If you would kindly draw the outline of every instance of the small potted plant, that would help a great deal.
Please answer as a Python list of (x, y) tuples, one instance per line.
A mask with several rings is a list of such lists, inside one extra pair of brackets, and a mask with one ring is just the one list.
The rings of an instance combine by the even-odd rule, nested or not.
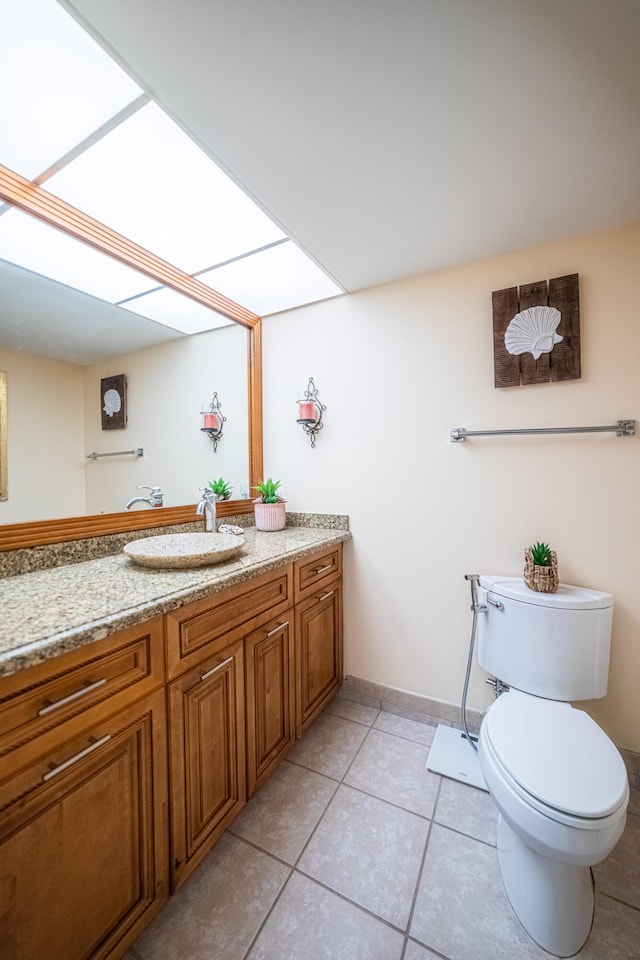
[(282, 481), (273, 481), (271, 477), (259, 482), (257, 486), (253, 488), (261, 495), (253, 501), (255, 514), (256, 528), (263, 531), (274, 531), (284, 529), (286, 521), (286, 504), (283, 498), (277, 493)]
[(222, 478), (215, 479), (208, 482), (208, 486), (214, 493), (216, 500), (227, 500), (231, 498), (232, 489), (231, 485)]
[(537, 592), (554, 593), (558, 590), (558, 578), (557, 555), (555, 551), (551, 550), (547, 543), (539, 542), (525, 549), (525, 557), (524, 580), (526, 585), (531, 589)]

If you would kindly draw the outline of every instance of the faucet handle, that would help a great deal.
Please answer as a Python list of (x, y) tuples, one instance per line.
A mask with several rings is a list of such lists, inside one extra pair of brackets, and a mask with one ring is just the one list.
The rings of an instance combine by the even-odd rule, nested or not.
[(146, 489), (150, 491), (149, 499), (153, 506), (163, 506), (163, 494), (162, 489), (158, 486), (138, 485), (136, 489)]

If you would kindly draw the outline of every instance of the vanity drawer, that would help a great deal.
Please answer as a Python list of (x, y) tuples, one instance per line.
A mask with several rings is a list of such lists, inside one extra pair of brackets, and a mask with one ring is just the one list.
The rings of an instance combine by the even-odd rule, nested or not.
[(310, 596), (315, 591), (323, 587), (332, 580), (342, 575), (342, 542), (330, 548), (297, 561), (294, 565), (295, 602)]
[(121, 631), (104, 640), (94, 642), (44, 663), (33, 666), (0, 681), (0, 757), (37, 737), (43, 737), (42, 746), (47, 749), (48, 739), (61, 724), (69, 723), (70, 734), (77, 725), (89, 722), (93, 714), (103, 716), (117, 711), (164, 684), (164, 634), (162, 617), (157, 617)]
[(209, 645), (224, 634), (229, 642), (240, 638), (287, 610), (293, 602), (293, 565), (287, 565), (267, 574), (249, 580), (167, 614), (167, 671), (170, 680), (196, 665), (204, 658), (210, 655)]

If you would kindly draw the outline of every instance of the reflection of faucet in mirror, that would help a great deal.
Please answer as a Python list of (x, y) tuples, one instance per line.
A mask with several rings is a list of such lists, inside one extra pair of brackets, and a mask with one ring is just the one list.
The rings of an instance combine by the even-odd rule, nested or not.
[(216, 533), (216, 505), (217, 497), (210, 488), (201, 487), (202, 498), (198, 504), (196, 510), (197, 515), (204, 515), (205, 519), (205, 532)]
[(144, 485), (138, 485), (136, 489), (147, 489), (151, 492), (148, 498), (138, 496), (130, 499), (125, 505), (125, 510), (129, 510), (134, 503), (144, 503), (151, 507), (163, 507), (163, 493), (160, 487), (156, 486), (152, 487)]

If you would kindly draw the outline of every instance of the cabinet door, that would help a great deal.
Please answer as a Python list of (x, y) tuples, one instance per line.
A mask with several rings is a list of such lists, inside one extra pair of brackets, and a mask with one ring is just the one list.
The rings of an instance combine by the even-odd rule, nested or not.
[(169, 685), (170, 760), (172, 839), (172, 880), (174, 889), (183, 882), (201, 860), (244, 804), (246, 795), (243, 648), (242, 640), (220, 649), (218, 653)]
[(247, 742), (247, 792), (250, 797), (275, 769), (295, 740), (295, 718), (293, 713), (294, 683), (293, 609), (248, 636), (245, 641)]
[(343, 674), (342, 611), (342, 582), (338, 580), (330, 584), (324, 593), (301, 602), (296, 607), (296, 737), (301, 736), (342, 684)]
[(36, 758), (37, 741), (13, 755), (15, 774), (0, 783), (0, 955), (7, 960), (38, 960), (45, 957), (84, 960), (121, 956), (168, 896), (168, 847), (165, 695), (162, 690), (95, 727), (88, 734), (59, 744), (54, 753)]

